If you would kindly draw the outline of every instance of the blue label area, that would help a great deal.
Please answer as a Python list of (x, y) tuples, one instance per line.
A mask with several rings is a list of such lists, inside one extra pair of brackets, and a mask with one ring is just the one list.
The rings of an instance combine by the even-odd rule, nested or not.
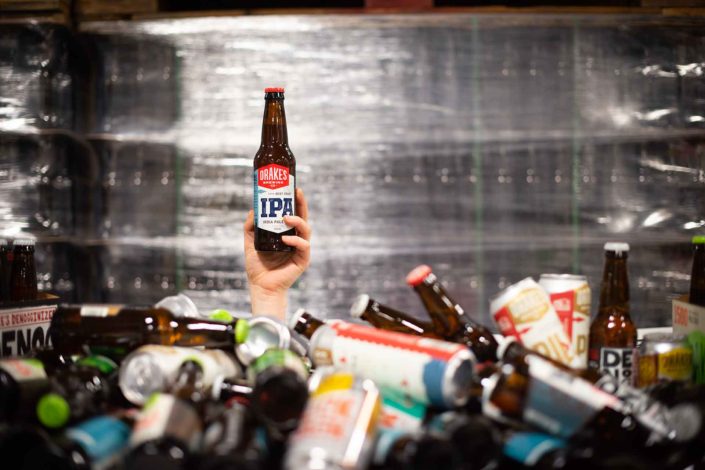
[(503, 450), (504, 455), (528, 466), (533, 466), (543, 455), (554, 450), (564, 448), (566, 444), (563, 440), (541, 433), (533, 433), (528, 432), (524, 433), (515, 433), (505, 442)]
[(102, 417), (93, 418), (67, 430), (66, 435), (81, 446), (91, 459), (94, 464), (103, 460), (108, 459), (123, 451), (128, 446), (131, 430), (129, 426), (121, 420), (108, 416), (100, 416)]
[(431, 404), (444, 408), (450, 406), (445, 401), (443, 394), (443, 380), (447, 367), (447, 363), (436, 359), (430, 361), (424, 366), (422, 378), (428, 399)]
[(551, 384), (532, 375), (524, 412), (525, 420), (541, 429), (563, 438), (568, 438), (577, 432), (591, 417), (595, 415), (596, 411), (578, 397), (569, 395)]

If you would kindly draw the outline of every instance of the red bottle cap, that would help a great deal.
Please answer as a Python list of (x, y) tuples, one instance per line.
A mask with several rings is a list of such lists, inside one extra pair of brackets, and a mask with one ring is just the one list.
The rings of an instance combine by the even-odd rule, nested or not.
[(284, 88), (278, 87), (269, 87), (264, 89), (265, 93), (284, 93)]
[(406, 283), (413, 287), (421, 284), (432, 271), (431, 267), (427, 265), (420, 265), (412, 270), (406, 277)]

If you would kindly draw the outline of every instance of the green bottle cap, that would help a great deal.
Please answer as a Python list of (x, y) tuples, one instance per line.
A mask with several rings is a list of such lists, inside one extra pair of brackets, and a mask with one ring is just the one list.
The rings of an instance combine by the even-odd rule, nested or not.
[(695, 244), (705, 244), (705, 235), (697, 235), (692, 238), (692, 243)]
[(249, 322), (244, 319), (239, 319), (235, 325), (235, 339), (237, 344), (241, 344), (245, 342), (248, 338), (250, 329)]
[(227, 310), (221, 309), (217, 309), (212, 312), (208, 317), (212, 320), (221, 321), (226, 323), (230, 323), (235, 319)]
[(41, 398), (37, 404), (36, 410), (39, 421), (45, 426), (49, 428), (57, 428), (61, 427), (68, 422), (70, 415), (70, 407), (66, 400), (61, 396), (55, 393), (48, 393)]

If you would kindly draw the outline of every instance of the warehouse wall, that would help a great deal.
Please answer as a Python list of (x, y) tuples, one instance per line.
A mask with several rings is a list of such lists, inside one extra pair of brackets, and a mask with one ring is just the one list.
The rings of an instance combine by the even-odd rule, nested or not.
[[(298, 183), (309, 199), (314, 235), (312, 265), (291, 293), (291, 309), (303, 306), (326, 317), (344, 317), (355, 295), (363, 292), (398, 308), (421, 314), (421, 305), (404, 282), (405, 273), (418, 263), (429, 263), (469, 312), (489, 325), (488, 298), (510, 283), (545, 272), (575, 272), (589, 275), (596, 308), (604, 241), (625, 240), (633, 246), (630, 261), (634, 318), (640, 327), (668, 324), (671, 296), (687, 291), (690, 266), (689, 238), (705, 225), (705, 21), (697, 19), (594, 16), (359, 15), (214, 18), (87, 24), (79, 36), (65, 37), (60, 29), (33, 27), (35, 49), (10, 44), (5, 27), (0, 27), (0, 43), (1, 107), (0, 164), (0, 233), (31, 232), (44, 241), (40, 262), (44, 284), (78, 300), (150, 302), (182, 289), (203, 308), (248, 309), (242, 252), (242, 223), (251, 204), (251, 161), (258, 146), (265, 85), (286, 86), (290, 145), (297, 158)], [(48, 128), (70, 128), (57, 137)]]

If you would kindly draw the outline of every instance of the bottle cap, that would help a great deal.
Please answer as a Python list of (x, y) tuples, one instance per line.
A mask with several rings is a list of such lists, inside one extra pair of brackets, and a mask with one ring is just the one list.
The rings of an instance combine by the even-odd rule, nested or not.
[(692, 243), (695, 244), (705, 244), (705, 235), (697, 235), (692, 238)]
[(616, 242), (609, 242), (604, 244), (604, 251), (621, 252), (629, 252), (630, 248), (628, 243)]
[[(213, 320), (220, 321), (227, 323), (231, 323), (235, 318), (226, 310), (222, 309), (217, 309), (210, 313), (209, 319)], [(237, 332), (237, 324), (236, 326), (236, 334)]]
[(421, 284), (432, 271), (431, 267), (427, 265), (420, 265), (412, 270), (406, 277), (406, 283), (413, 287)]
[(245, 342), (249, 335), (250, 330), (250, 326), (248, 321), (244, 319), (239, 319), (235, 325), (235, 340), (237, 344), (241, 344)]
[(281, 87), (268, 87), (266, 88), (265, 89), (265, 93), (284, 93), (285, 91), (285, 89)]
[(288, 323), (288, 327), (292, 330), (295, 330), (302, 316), (306, 313), (307, 313), (305, 309), (303, 308), (299, 308), (290, 318)]
[(352, 305), (350, 311), (350, 315), (355, 318), (361, 318), (365, 311), (370, 301), (370, 296), (363, 294), (358, 297)]
[(68, 422), (70, 415), (70, 407), (66, 400), (61, 396), (55, 393), (47, 393), (38, 401), (36, 409), (38, 418), (41, 423), (47, 427), (52, 428), (57, 428), (61, 427)]
[(31, 239), (18, 239), (14, 240), (14, 245), (17, 246), (33, 246), (35, 245), (35, 241)]

